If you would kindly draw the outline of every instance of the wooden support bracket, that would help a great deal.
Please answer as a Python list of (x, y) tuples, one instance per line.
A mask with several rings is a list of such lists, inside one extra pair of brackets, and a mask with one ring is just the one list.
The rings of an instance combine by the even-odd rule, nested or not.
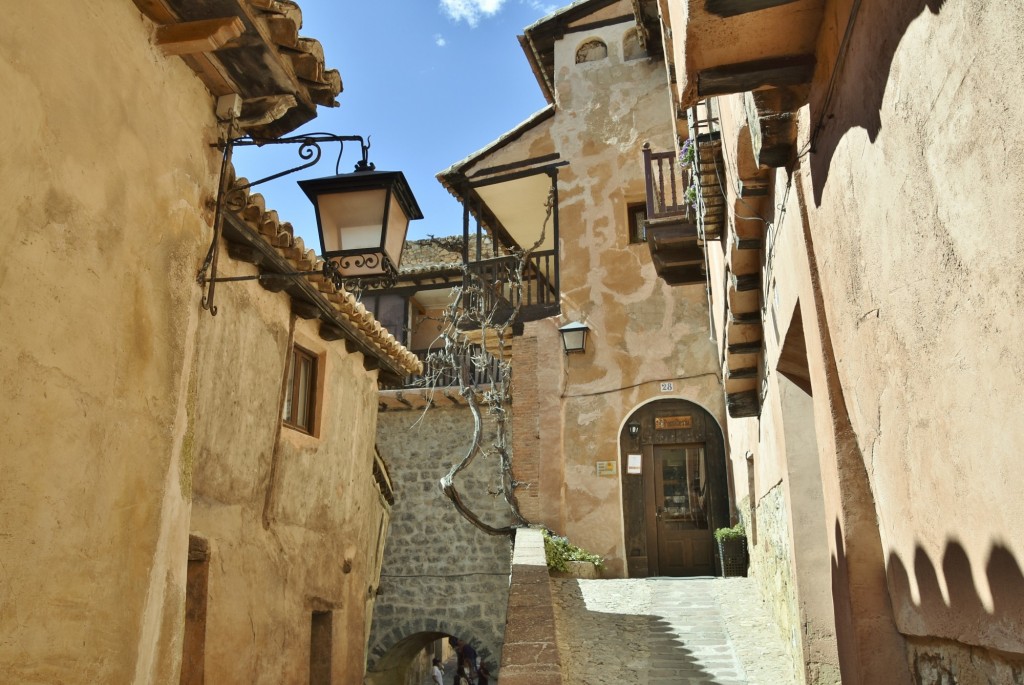
[(156, 43), (166, 55), (188, 55), (216, 51), (232, 40), (241, 36), (245, 29), (244, 23), (239, 16), (228, 17), (170, 24), (158, 27), (156, 31)]
[(301, 299), (291, 298), (291, 306), (292, 312), (302, 319), (311, 320), (320, 318), (321, 314), (321, 309), (315, 304)]
[(737, 63), (702, 70), (697, 74), (698, 96), (705, 97), (750, 91), (766, 86), (781, 86), (802, 84), (810, 81), (813, 75), (816, 61), (814, 55), (807, 54)]

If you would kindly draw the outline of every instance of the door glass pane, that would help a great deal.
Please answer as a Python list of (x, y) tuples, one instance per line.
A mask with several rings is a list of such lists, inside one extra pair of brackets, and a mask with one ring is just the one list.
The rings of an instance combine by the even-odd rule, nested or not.
[(706, 512), (707, 500), (705, 461), (703, 445), (664, 449), (662, 455), (661, 491), (657, 492), (663, 520), (686, 523), (695, 528), (706, 529), (708, 525)]

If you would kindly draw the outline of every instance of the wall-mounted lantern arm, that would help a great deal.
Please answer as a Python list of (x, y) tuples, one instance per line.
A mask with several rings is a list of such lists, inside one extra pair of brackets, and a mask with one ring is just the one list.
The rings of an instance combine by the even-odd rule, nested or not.
[[(314, 133), (264, 140), (250, 136), (233, 137), (235, 123), (232, 119), (225, 138), (211, 145), (222, 151), (222, 165), (214, 221), (214, 234), (205, 259), (197, 275), (197, 282), (207, 289), (202, 302), (203, 308), (216, 315), (215, 296), (216, 283), (284, 277), (322, 276), (332, 281), (336, 287), (358, 292), (367, 287), (386, 287), (394, 284), (397, 277), (397, 265), (409, 220), (423, 217), (401, 172), (377, 172), (374, 165), (368, 161), (369, 137)], [(325, 261), (322, 269), (246, 276), (217, 277), (217, 267), (225, 210), (240, 211), (246, 206), (248, 188), (312, 167), (321, 160), (323, 143), (338, 143), (340, 148), (334, 176), (299, 182), (316, 207), (321, 253)], [(247, 183), (232, 182), (229, 174), (234, 147), (244, 146), (283, 145), (298, 145), (298, 156), (306, 162), (295, 167)], [(353, 173), (345, 174), (338, 173), (345, 142), (359, 142), (362, 158), (357, 162)]]

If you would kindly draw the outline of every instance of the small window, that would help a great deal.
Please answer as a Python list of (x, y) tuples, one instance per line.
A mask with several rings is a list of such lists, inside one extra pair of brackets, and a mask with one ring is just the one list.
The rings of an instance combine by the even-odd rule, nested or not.
[(608, 49), (606, 44), (599, 39), (592, 39), (582, 44), (578, 49), (576, 53), (576, 64), (587, 62), (598, 61), (607, 58), (608, 54)]
[(646, 242), (646, 222), (647, 218), (646, 203), (643, 202), (639, 203), (631, 203), (627, 205), (627, 211), (629, 230), (629, 237), (630, 243), (637, 243)]
[(313, 611), (311, 616), (309, 685), (329, 685), (332, 681), (333, 623), (331, 611)]
[(624, 35), (623, 46), (624, 60), (627, 61), (638, 59), (649, 56), (641, 43), (640, 37), (638, 29), (632, 29)]
[(285, 425), (310, 434), (314, 434), (316, 406), (317, 357), (308, 351), (295, 346), (290, 357), (286, 386), (286, 394), (283, 412), (283, 420)]

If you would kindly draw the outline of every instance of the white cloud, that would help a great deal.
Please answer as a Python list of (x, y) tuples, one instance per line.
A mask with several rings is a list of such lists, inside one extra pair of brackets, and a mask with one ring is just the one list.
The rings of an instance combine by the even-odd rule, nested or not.
[(500, 9), (506, 0), (440, 0), (441, 9), (447, 16), (456, 21), (464, 20), (470, 27), (475, 27), (481, 18), (495, 15)]
[(438, 47), (442, 47), (446, 46), (446, 39), (440, 34), (434, 34), (433, 38), (435, 43)]
[(562, 5), (556, 3), (544, 2), (540, 0), (526, 0), (526, 3), (533, 9), (540, 12), (545, 16), (549, 15), (559, 9)]

